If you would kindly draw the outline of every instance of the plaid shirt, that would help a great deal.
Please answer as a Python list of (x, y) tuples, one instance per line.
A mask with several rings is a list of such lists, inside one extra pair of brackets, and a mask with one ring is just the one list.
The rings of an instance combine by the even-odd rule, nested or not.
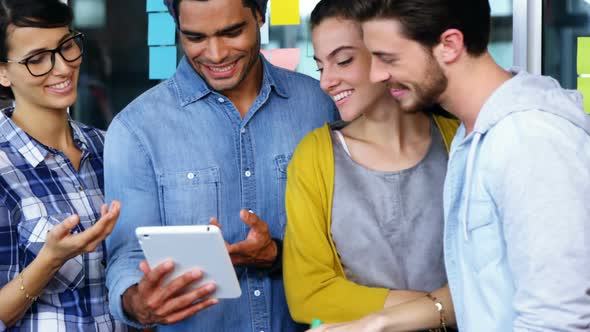
[[(44, 243), (47, 231), (73, 213), (80, 215), (80, 222), (75, 232), (82, 231), (100, 218), (100, 207), (104, 203), (103, 188), (103, 141), (104, 133), (70, 120), (74, 141), (82, 152), (82, 156), (79, 171), (75, 170), (69, 160), (63, 153), (45, 146), (29, 136), (10, 119), (14, 109), (8, 108), (0, 112), (0, 288), (16, 277), (21, 270), (33, 261)], [(75, 257), (65, 263), (46, 287), (43, 293), (11, 331), (125, 331), (125, 327), (109, 314), (105, 284), (104, 243), (93, 252)], [(0, 321), (0, 331), (5, 329)]]

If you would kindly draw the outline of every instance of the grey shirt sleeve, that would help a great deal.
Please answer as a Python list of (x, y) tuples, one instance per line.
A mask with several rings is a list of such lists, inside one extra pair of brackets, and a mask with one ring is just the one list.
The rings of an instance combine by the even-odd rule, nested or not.
[(501, 176), (496, 188), (500, 217), (503, 222), (503, 229), (509, 266), (513, 276), (515, 292), (512, 304), (515, 310), (514, 331), (587, 331), (590, 327), (590, 207), (587, 200), (590, 196), (590, 136), (564, 119), (556, 118), (550, 120), (565, 122), (557, 126), (543, 125), (543, 119), (537, 123), (517, 123), (502, 134), (510, 134), (512, 145), (503, 147), (506, 152), (497, 163)]

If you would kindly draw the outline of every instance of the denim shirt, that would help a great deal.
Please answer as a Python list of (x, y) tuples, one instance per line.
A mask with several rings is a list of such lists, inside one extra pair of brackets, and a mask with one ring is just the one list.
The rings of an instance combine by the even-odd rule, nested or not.
[[(117, 116), (108, 130), (105, 148), (105, 188), (107, 200), (120, 200), (123, 206), (120, 218), (112, 234), (107, 241), (108, 262), (107, 273), (107, 287), (110, 291), (111, 310), (115, 316), (134, 326), (139, 326), (123, 314), (121, 295), (143, 277), (137, 266), (144, 257), (134, 234), (137, 226), (208, 224), (210, 217), (218, 216), (226, 242), (233, 243), (246, 239), (249, 229), (239, 218), (239, 209), (251, 209), (267, 222), (273, 238), (282, 239), (286, 221), (284, 199), (287, 165), (297, 144), (309, 131), (335, 119), (337, 113), (331, 99), (321, 91), (317, 81), (304, 75), (274, 67), (263, 58), (263, 83), (259, 94), (244, 119), (228, 98), (210, 89), (185, 58), (181, 62), (174, 76), (143, 94)], [(161, 331), (219, 331), (286, 332), (303, 330), (290, 319), (285, 299), (281, 273), (262, 269), (235, 267), (242, 291), (242, 297), (224, 301), (174, 325), (161, 327)]]

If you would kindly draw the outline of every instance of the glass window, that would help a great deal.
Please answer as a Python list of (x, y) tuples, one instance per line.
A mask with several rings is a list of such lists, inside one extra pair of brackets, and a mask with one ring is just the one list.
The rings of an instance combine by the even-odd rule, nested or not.
[[(319, 80), (319, 73), (313, 57), (313, 47), (311, 43), (311, 35), (309, 29), (309, 16), (319, 0), (300, 0), (301, 22), (300, 26), (270, 26), (270, 44), (263, 45), (263, 49), (292, 48), (299, 48), (301, 55), (300, 61), (297, 67), (297, 71), (304, 73)], [(508, 68), (513, 65), (513, 45), (512, 40), (513, 0), (496, 0), (491, 1), (492, 13), (492, 31), (491, 42), (489, 48), (491, 54), (501, 66)]]
[[(74, 28), (85, 33), (87, 46), (81, 70), (78, 101), (71, 111), (74, 118), (88, 124), (105, 129), (113, 116), (139, 95), (160, 82), (148, 78), (147, 14), (145, 1), (93, 0), (69, 0), (76, 17)], [(309, 28), (309, 15), (319, 0), (300, 0), (301, 25), (295, 26), (269, 26), (269, 43), (261, 46), (263, 50), (272, 50), (286, 48), (297, 48), (300, 53), (299, 61), (296, 67), (297, 71), (318, 79), (319, 75), (313, 56), (313, 50)], [(493, 28), (490, 52), (503, 67), (510, 67), (512, 63), (512, 0), (493, 0), (492, 4), (493, 10)]]
[(300, 0), (300, 9), (301, 23), (297, 26), (269, 26), (269, 44), (262, 45), (262, 49), (269, 50), (284, 48), (298, 48), (300, 53), (299, 62), (296, 69), (297, 71), (319, 79), (319, 73), (315, 62), (313, 58), (313, 47), (311, 43), (311, 37), (309, 29), (309, 17), (313, 9), (320, 0)]
[(543, 17), (543, 49), (542, 62), (543, 74), (551, 76), (557, 79), (563, 87), (570, 89), (576, 89), (577, 85), (577, 38), (583, 36), (590, 36), (590, 0), (544, 0)]
[(513, 66), (513, 44), (512, 40), (513, 24), (513, 0), (494, 0), (490, 2), (492, 13), (492, 31), (490, 44), (488, 50), (500, 66), (504, 68), (509, 68)]
[(98, 0), (69, 0), (75, 15), (74, 29), (84, 32), (86, 45), (84, 58), (80, 74), (79, 93), (78, 101), (71, 110), (72, 117), (80, 121), (105, 130), (113, 116), (139, 95), (159, 82), (148, 79), (147, 17), (145, 1)]

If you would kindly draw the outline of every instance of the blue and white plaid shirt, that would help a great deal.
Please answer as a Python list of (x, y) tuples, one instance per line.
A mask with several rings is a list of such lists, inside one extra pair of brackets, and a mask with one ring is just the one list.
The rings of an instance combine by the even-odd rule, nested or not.
[[(99, 219), (101, 206), (104, 202), (103, 187), (103, 132), (70, 120), (75, 143), (83, 151), (79, 171), (76, 171), (68, 159), (63, 153), (47, 147), (30, 137), (11, 120), (13, 107), (0, 111), (0, 288), (16, 277), (21, 270), (33, 261), (44, 243), (47, 231), (73, 213), (80, 215), (80, 222), (75, 232), (82, 231)], [(100, 245), (94, 252), (74, 257), (65, 263), (46, 287), (43, 293), (19, 322), (10, 331), (125, 331), (126, 327), (109, 314), (105, 284), (105, 268), (104, 245)], [(0, 331), (6, 330), (4, 324), (0, 321)]]

